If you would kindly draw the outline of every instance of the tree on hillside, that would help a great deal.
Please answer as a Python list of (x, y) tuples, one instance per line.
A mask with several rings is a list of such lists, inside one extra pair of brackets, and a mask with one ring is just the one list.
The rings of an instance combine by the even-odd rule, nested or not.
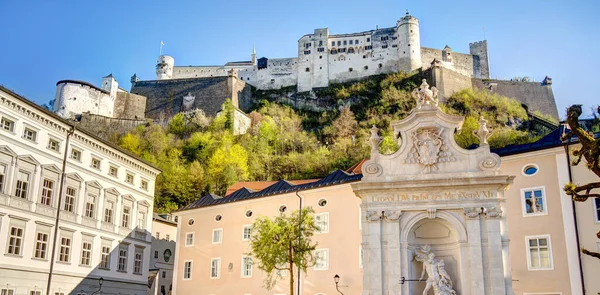
[(310, 208), (305, 208), (300, 211), (296, 210), (292, 214), (288, 216), (284, 214), (273, 219), (266, 217), (259, 217), (255, 222), (252, 229), (253, 233), (250, 240), (251, 254), (255, 260), (259, 269), (265, 271), (267, 276), (264, 282), (266, 289), (270, 290), (278, 280), (283, 279), (282, 272), (287, 271), (289, 274), (289, 295), (294, 294), (294, 281), (293, 270), (299, 267), (302, 272), (306, 273), (306, 268), (315, 265), (316, 259), (313, 255), (313, 251), (316, 249), (317, 243), (313, 243), (311, 239), (313, 235), (318, 229), (313, 214), (314, 211)]
[[(600, 139), (596, 139), (593, 134), (585, 130), (580, 126), (579, 117), (582, 113), (581, 105), (573, 105), (567, 109), (567, 121), (572, 133), (576, 135), (581, 147), (572, 150), (572, 155), (576, 158), (571, 165), (578, 165), (584, 157), (588, 169), (589, 169), (600, 178)], [(573, 201), (583, 202), (590, 198), (600, 198), (600, 181), (579, 185), (571, 183), (566, 184), (564, 188), (565, 192), (572, 197)], [(582, 249), (583, 253), (600, 259), (600, 253)], [(600, 240), (600, 231), (596, 235)], [(600, 107), (598, 107), (598, 113), (600, 113)], [(567, 137), (562, 140), (568, 139)]]

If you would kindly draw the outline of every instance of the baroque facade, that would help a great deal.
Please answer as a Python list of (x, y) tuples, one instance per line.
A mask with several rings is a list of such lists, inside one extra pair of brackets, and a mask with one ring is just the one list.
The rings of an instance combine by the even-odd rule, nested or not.
[[(161, 170), (86, 131), (78, 129), (73, 122), (65, 120), (0, 85), (0, 242), (2, 254), (0, 258), (0, 289), (4, 295), (89, 294), (100, 290), (105, 294), (122, 294), (141, 295), (147, 292), (148, 265), (150, 261), (152, 219), (155, 179)], [(47, 285), (50, 273), (52, 277), (48, 292)]]
[[(404, 120), (392, 123), (392, 127), (400, 136), (400, 149), (392, 155), (380, 155), (377, 148), (381, 140), (375, 127), (369, 140), (372, 147), (371, 157), (346, 172), (338, 170), (321, 179), (295, 184), (283, 180), (276, 183), (249, 183), (223, 197), (212, 195), (204, 196), (178, 212), (178, 240), (186, 240), (186, 246), (178, 245), (173, 291), (177, 294), (288, 294), (288, 273), (268, 292), (263, 287), (264, 273), (257, 269), (248, 255), (251, 226), (257, 216), (275, 216), (298, 209), (300, 197), (303, 205), (313, 207), (319, 230), (312, 239), (318, 243), (315, 253), (316, 264), (300, 277), (300, 295), (337, 295), (338, 290), (345, 294), (422, 294), (429, 282), (418, 281), (423, 271), (425, 258), (431, 256), (436, 265), (442, 264), (451, 287), (458, 294), (525, 294), (579, 295), (600, 292), (600, 285), (594, 276), (600, 271), (596, 259), (579, 254), (579, 247), (600, 250), (595, 234), (600, 228), (600, 200), (574, 204), (561, 188), (569, 181), (580, 182), (593, 180), (594, 176), (583, 164), (571, 167), (566, 151), (577, 147), (577, 143), (569, 141), (566, 147), (560, 138), (567, 131), (563, 126), (535, 143), (490, 150), (486, 142), (490, 132), (482, 119), (476, 134), (481, 143), (478, 148), (467, 150), (458, 147), (453, 138), (454, 131), (460, 128), (462, 118), (445, 114), (436, 106), (435, 92), (422, 85), (417, 108)], [(339, 275), (339, 286), (334, 283), (334, 275)]]

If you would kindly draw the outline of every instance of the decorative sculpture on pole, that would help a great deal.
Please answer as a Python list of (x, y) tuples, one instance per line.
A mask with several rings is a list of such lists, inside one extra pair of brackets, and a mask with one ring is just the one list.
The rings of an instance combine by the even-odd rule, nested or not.
[(435, 254), (431, 252), (431, 248), (430, 245), (424, 245), (419, 249), (417, 251), (416, 260), (423, 263), (423, 271), (421, 275), (420, 280), (424, 278), (425, 273), (427, 273), (428, 277), (426, 281), (426, 285), (422, 295), (427, 295), (429, 290), (433, 289), (434, 295), (457, 295), (456, 291), (453, 290), (452, 285), (452, 281), (445, 269), (445, 264), (443, 260), (435, 258)]
[(416, 100), (417, 104), (416, 109), (421, 109), (425, 105), (433, 106), (438, 108), (438, 99), (437, 97), (438, 91), (435, 86), (429, 89), (429, 85), (426, 81), (426, 79), (423, 79), (421, 84), (419, 88), (412, 91), (412, 95)]
[(483, 116), (480, 116), (480, 120), (478, 121), (479, 125), (479, 129), (475, 131), (473, 131), (473, 135), (477, 137), (480, 141), (480, 145), (488, 145), (487, 139), (491, 136), (492, 132), (487, 127), (487, 120), (485, 120)]

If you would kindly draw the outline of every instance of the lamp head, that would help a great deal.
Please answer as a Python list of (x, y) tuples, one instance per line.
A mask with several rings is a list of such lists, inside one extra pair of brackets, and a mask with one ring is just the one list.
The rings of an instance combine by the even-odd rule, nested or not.
[(338, 284), (340, 279), (340, 277), (337, 273), (334, 277), (334, 280), (335, 284)]
[(99, 280), (99, 285), (102, 286), (104, 280), (102, 276)]

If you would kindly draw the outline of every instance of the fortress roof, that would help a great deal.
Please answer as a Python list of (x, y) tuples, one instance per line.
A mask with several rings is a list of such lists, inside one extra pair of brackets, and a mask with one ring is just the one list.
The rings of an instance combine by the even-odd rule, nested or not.
[(227, 66), (252, 66), (255, 64), (251, 61), (236, 61), (234, 62), (228, 62), (224, 65)]
[(98, 87), (90, 83), (85, 81), (75, 80), (70, 80), (66, 79), (68, 80), (61, 80), (56, 83), (57, 87), (60, 84), (67, 83), (78, 84), (82, 85), (87, 86), (94, 89), (104, 93), (109, 94), (109, 92)]

